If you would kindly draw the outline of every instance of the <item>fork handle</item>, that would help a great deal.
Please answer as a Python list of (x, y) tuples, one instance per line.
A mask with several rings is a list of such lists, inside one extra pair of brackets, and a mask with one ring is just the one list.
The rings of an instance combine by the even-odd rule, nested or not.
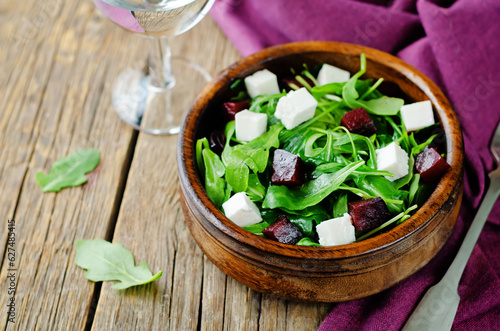
[(444, 331), (450, 331), (460, 300), (457, 291), (458, 285), (464, 269), (490, 212), (494, 205), (500, 193), (500, 167), (489, 174), (491, 181), (487, 192), (462, 244), (457, 255), (444, 276), (439, 283), (429, 288), (417, 307), (407, 321), (403, 328), (403, 331), (419, 331), (423, 330)]
[(490, 180), (490, 184), (487, 192), (473, 221), (455, 258), (443, 278), (447, 278), (457, 289), (462, 274), (478, 239), (484, 225), (500, 193), (500, 167), (489, 174)]

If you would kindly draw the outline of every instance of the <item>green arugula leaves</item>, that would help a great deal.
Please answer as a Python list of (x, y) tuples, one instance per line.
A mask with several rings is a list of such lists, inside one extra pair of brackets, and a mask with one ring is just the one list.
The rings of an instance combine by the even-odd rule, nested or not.
[[(393, 218), (373, 231), (357, 233), (358, 239), (374, 235), (409, 218), (409, 213), (425, 201), (433, 187), (421, 182), (419, 174), (414, 172), (415, 157), (437, 137), (420, 132), (416, 135), (425, 141), (421, 142), (414, 134), (408, 134), (400, 117), (399, 110), (404, 103), (403, 99), (383, 95), (377, 89), (383, 82), (382, 77), (376, 81), (361, 78), (366, 72), (366, 57), (362, 54), (360, 58), (360, 70), (346, 82), (312, 86), (302, 77), (308, 77), (315, 85), (315, 78), (306, 68), (294, 78), (311, 93), (318, 103), (314, 117), (288, 131), (274, 115), (278, 101), (285, 93), (257, 97), (251, 100), (250, 111), (268, 114), (268, 131), (261, 136), (249, 142), (240, 142), (235, 137), (235, 121), (227, 123), (225, 129), (226, 143), (220, 157), (209, 150), (205, 137), (196, 143), (197, 164), (205, 184), (207, 194), (218, 208), (235, 193), (244, 191), (259, 208), (264, 222), (244, 228), (262, 237), (262, 231), (280, 215), (285, 215), (305, 236), (297, 245), (317, 246), (315, 226), (325, 220), (341, 216), (348, 212), (348, 201), (380, 197), (385, 201)], [(300, 157), (307, 168), (305, 184), (294, 188), (271, 184), (272, 168), (272, 154), (277, 147)], [(396, 141), (409, 155), (409, 174), (395, 181), (387, 180), (394, 175), (387, 171), (377, 170), (377, 157), (375, 150), (386, 146)], [(349, 132), (346, 128), (340, 125), (342, 117), (353, 108), (365, 108), (376, 126), (377, 133), (367, 137)]]
[(76, 265), (83, 269), (87, 270), (85, 277), (93, 282), (104, 281), (119, 281), (111, 287), (115, 289), (125, 289), (130, 287), (149, 283), (157, 279), (162, 275), (162, 270), (153, 275), (145, 261), (137, 266), (135, 264), (134, 258), (131, 252), (126, 249), (119, 243), (113, 243), (100, 239), (94, 240), (78, 240), (76, 243)]
[(67, 157), (61, 158), (54, 163), (51, 168), (48, 175), (41, 172), (36, 172), (36, 180), (42, 189), (43, 192), (59, 192), (62, 188), (79, 186), (87, 182), (87, 177), (84, 175), (94, 170), (100, 162), (100, 152), (96, 149), (81, 149), (76, 151)]

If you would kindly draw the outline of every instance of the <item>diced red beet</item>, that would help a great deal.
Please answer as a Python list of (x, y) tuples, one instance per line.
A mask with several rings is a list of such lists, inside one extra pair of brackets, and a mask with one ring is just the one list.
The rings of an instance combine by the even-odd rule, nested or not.
[(348, 112), (343, 116), (340, 124), (348, 129), (351, 133), (359, 134), (365, 136), (370, 136), (377, 131), (375, 126), (373, 122), (368, 115), (364, 108), (358, 108), (352, 110)]
[(436, 149), (426, 146), (422, 152), (417, 155), (415, 165), (416, 163), (416, 169), (424, 182), (431, 183), (442, 177), (442, 175), (448, 170), (451, 169), (450, 165), (446, 162), (444, 158), (438, 153)]
[(348, 203), (348, 212), (351, 216), (352, 222), (357, 232), (365, 230), (372, 229), (379, 226), (390, 219), (391, 216), (387, 207), (384, 201), (379, 197), (371, 199), (361, 200)]
[[(295, 76), (290, 76), (282, 79), (282, 84), (286, 91), (288, 91), (292, 90), (291, 84), (292, 85), (294, 85), (300, 88), (305, 86), (296, 80)], [(304, 76), (300, 76), (311, 86), (315, 86), (314, 82), (309, 78)]]
[(305, 171), (303, 162), (300, 157), (289, 152), (285, 150), (279, 149), (274, 150), (273, 167), (273, 173), (271, 179), (271, 183), (274, 185), (284, 185), (289, 187), (293, 187), (300, 186), (304, 183), (305, 179)]
[(235, 118), (235, 114), (242, 110), (247, 109), (250, 107), (250, 103), (247, 99), (243, 101), (231, 102), (227, 102), (223, 103), (222, 108), (224, 117), (229, 123), (229, 121), (233, 121)]
[(224, 148), (226, 142), (226, 138), (223, 132), (219, 131), (215, 131), (211, 132), (208, 139), (209, 141), (209, 146), (211, 150), (215, 153), (219, 155), (221, 154)]
[(276, 221), (271, 224), (262, 231), (262, 232), (265, 237), (282, 243), (294, 245), (301, 239), (303, 238), (303, 235), (297, 226), (292, 223), (285, 215), (279, 215)]

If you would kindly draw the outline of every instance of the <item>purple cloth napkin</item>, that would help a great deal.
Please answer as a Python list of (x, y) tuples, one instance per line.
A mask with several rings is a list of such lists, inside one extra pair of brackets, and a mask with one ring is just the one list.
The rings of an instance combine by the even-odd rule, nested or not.
[[(268, 46), (294, 41), (315, 40), (330, 40), (362, 44), (394, 54), (417, 68), (436, 82), (449, 97), (462, 123), (465, 146), (465, 190), (461, 212), (452, 236), (435, 258), (425, 267), (407, 280), (383, 292), (364, 299), (336, 304), (321, 326), (319, 330), (400, 330), (428, 288), (440, 280), (455, 255), (476, 212), (489, 182), (486, 173), (494, 168), (494, 161), (489, 151), (489, 143), (500, 116), (500, 1), (496, 0), (393, 0), (338, 1), (307, 0), (218, 0), (211, 11), (212, 16), (244, 57)], [(461, 279), (459, 290), (461, 300), (452, 330), (500, 330), (500, 203), (497, 203), (488, 220)]]

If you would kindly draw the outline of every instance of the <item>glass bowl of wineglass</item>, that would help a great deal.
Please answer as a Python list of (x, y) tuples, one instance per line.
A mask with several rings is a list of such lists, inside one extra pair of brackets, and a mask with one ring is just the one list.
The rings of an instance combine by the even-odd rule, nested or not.
[(175, 134), (179, 132), (179, 127), (185, 112), (190, 105), (185, 103), (193, 99), (206, 82), (210, 81), (211, 75), (198, 64), (182, 57), (172, 56), (168, 38), (185, 32), (197, 24), (209, 11), (215, 0), (94, 0), (95, 4), (104, 15), (120, 26), (149, 40), (150, 47), (147, 71), (126, 69), (117, 76), (112, 91), (112, 103), (116, 112), (121, 119), (138, 130), (152, 134)]

